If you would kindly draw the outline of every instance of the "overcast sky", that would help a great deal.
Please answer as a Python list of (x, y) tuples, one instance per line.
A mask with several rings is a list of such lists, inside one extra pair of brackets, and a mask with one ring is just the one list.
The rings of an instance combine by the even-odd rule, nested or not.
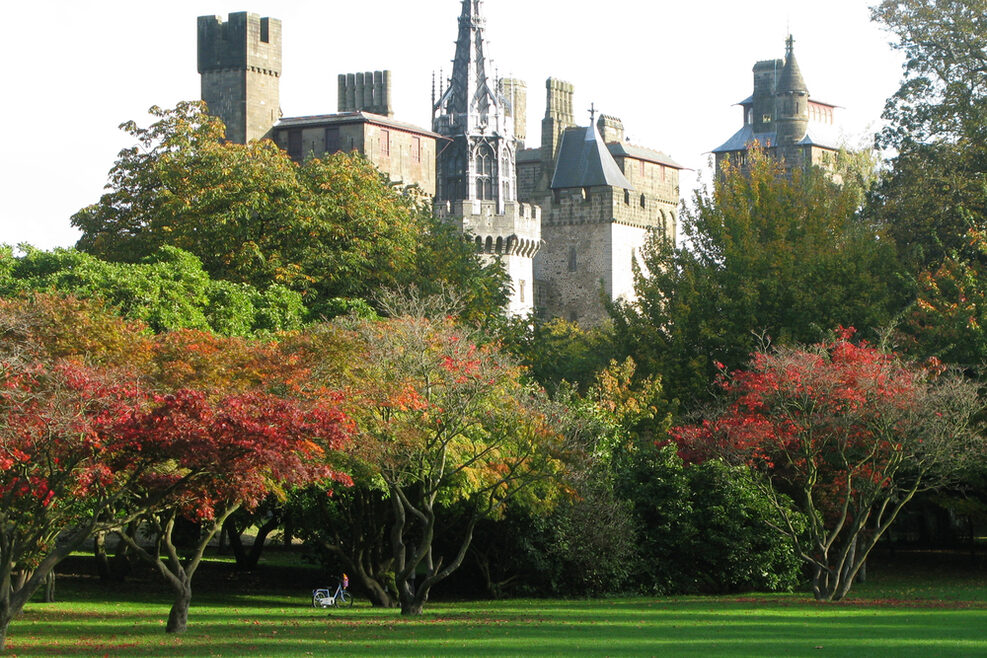
[[(5, 33), (0, 43), (7, 79), (0, 115), (6, 134), (0, 160), (0, 244), (30, 243), (39, 247), (71, 246), (78, 237), (68, 220), (76, 210), (97, 200), (119, 150), (130, 143), (117, 126), (130, 118), (148, 124), (147, 108), (199, 97), (199, 77), (196, 70), (196, 16), (248, 11), (282, 19), (284, 40), (281, 103), (285, 117), (336, 112), (336, 74), (385, 68), (392, 71), (396, 118), (429, 128), (432, 71), (450, 72), (461, 0), (297, 0), (237, 2), (192, 0), (36, 0), (5, 5)], [(788, 27), (796, 38), (796, 53), (812, 97), (844, 107), (837, 117), (850, 143), (864, 141), (877, 128), (885, 100), (899, 85), (901, 57), (887, 46), (890, 37), (869, 20), (868, 0), (685, 0), (608, 0), (601, 2), (530, 0), (485, 0), (489, 53), (501, 75), (522, 78), (528, 85), (528, 143), (537, 145), (545, 106), (545, 78), (555, 76), (574, 83), (578, 122), (588, 123), (590, 105), (621, 118), (633, 143), (663, 151), (708, 179), (708, 153), (741, 127), (741, 109), (732, 106), (752, 92), (751, 68), (757, 60), (783, 57)], [(683, 175), (683, 195), (688, 197), (695, 175)]]

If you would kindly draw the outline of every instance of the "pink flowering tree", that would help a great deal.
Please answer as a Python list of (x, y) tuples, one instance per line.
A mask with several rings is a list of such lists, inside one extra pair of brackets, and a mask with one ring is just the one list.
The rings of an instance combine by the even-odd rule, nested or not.
[[(800, 556), (811, 568), (815, 598), (826, 601), (841, 600), (847, 593), (872, 548), (915, 494), (949, 484), (973, 461), (984, 457), (984, 439), (973, 420), (981, 406), (976, 385), (932, 362), (923, 367), (868, 344), (852, 342), (852, 330), (842, 330), (835, 340), (807, 347), (781, 348), (755, 354), (747, 369), (721, 375), (719, 383), (723, 393), (719, 406), (700, 423), (676, 427), (671, 433), (686, 460), (697, 461), (715, 458), (749, 466), (774, 502), (782, 520), (775, 528), (791, 538)], [(785, 503), (789, 497), (807, 521), (806, 530)]]

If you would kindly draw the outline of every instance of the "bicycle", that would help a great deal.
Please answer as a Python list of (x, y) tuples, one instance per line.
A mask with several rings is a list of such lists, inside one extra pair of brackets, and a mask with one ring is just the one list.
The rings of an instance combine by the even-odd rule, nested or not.
[(344, 580), (338, 583), (336, 590), (331, 593), (329, 588), (320, 588), (312, 591), (312, 607), (317, 608), (342, 607), (351, 607), (353, 604), (353, 596), (345, 589), (348, 584), (348, 578), (344, 575)]

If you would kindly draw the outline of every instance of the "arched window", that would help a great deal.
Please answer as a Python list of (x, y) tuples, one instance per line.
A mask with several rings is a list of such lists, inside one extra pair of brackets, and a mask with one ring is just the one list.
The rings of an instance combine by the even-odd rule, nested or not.
[(481, 200), (492, 200), (495, 198), (494, 193), (494, 187), (496, 163), (495, 155), (489, 145), (483, 144), (477, 150), (475, 163), (476, 181), (476, 197)]

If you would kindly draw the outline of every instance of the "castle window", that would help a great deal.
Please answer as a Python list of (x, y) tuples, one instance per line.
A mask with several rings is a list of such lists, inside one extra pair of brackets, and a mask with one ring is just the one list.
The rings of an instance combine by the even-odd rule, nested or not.
[(325, 129), (325, 153), (334, 153), (340, 150), (340, 133), (338, 127), (330, 127)]
[(496, 161), (491, 149), (487, 146), (482, 146), (478, 151), (476, 159), (476, 170), (477, 174), (476, 185), (476, 195), (479, 200), (493, 200), (495, 192), (494, 185), (495, 171), (495, 165)]
[(769, 114), (766, 114), (762, 115), (762, 122), (765, 123), (771, 123), (772, 119), (771, 115)]
[(412, 138), (411, 153), (412, 160), (415, 162), (421, 162), (421, 138), (416, 136)]
[(646, 175), (645, 174), (645, 163), (642, 159), (638, 161), (639, 169), (639, 174), (642, 176)]
[(577, 250), (575, 246), (571, 246), (569, 249), (568, 260), (568, 272), (576, 272), (578, 269), (578, 263)]
[(642, 208), (646, 208), (646, 198), (644, 194), (641, 194), (640, 199), (640, 207)]
[(381, 156), (388, 157), (390, 156), (390, 134), (389, 130), (381, 129), (379, 137), (379, 152)]
[(525, 280), (519, 280), (519, 301), (524, 304), (525, 301)]
[(630, 205), (630, 191), (626, 189), (624, 191), (624, 201), (625, 205)]
[(294, 129), (289, 131), (288, 136), (288, 156), (294, 160), (301, 160), (303, 151), (302, 129)]

